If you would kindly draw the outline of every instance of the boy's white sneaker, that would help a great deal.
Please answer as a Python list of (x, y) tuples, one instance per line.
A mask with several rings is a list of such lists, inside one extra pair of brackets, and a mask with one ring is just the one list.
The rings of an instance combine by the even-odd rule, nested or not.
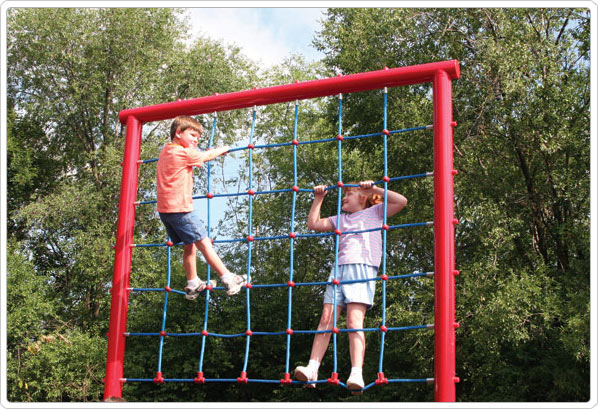
[(239, 293), (240, 289), (247, 284), (247, 276), (246, 274), (242, 275), (238, 275), (234, 274), (232, 279), (231, 281), (227, 283), (223, 283), (225, 290), (226, 288), (227, 295), (231, 296), (236, 294)]
[(347, 389), (351, 390), (352, 394), (355, 395), (360, 395), (364, 392), (362, 390), (364, 386), (364, 383), (363, 378), (361, 374), (356, 374), (352, 373), (348, 379), (346, 383), (347, 387)]
[[(296, 380), (304, 382), (309, 382), (317, 380), (317, 373), (310, 368), (303, 366), (299, 366), (295, 368), (294, 376)], [(316, 388), (316, 383), (307, 383), (303, 386), (306, 388)]]
[[(199, 284), (195, 287), (186, 286), (184, 289), (186, 294), (185, 297), (189, 300), (193, 300), (199, 296), (199, 294), (206, 290), (206, 287), (207, 283), (199, 278)], [(216, 285), (216, 281), (212, 280), (210, 280), (210, 285), (213, 287), (217, 286)]]

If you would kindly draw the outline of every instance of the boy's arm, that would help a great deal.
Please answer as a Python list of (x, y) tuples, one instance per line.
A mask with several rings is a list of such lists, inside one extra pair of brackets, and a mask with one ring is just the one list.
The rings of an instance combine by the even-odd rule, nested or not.
[(335, 230), (332, 224), (328, 218), (322, 219), (320, 216), (320, 212), (323, 200), (327, 193), (326, 186), (321, 185), (314, 187), (314, 192), (315, 196), (309, 213), (308, 218), (307, 224), (309, 229), (322, 232)]
[[(387, 188), (387, 216), (390, 217), (402, 210), (407, 204), (407, 199), (402, 195)], [(372, 193), (384, 197), (384, 189), (377, 187), (373, 185), (374, 181), (360, 181), (360, 187), (363, 191), (363, 193), (368, 194)]]
[(203, 162), (207, 162), (212, 160), (218, 157), (219, 156), (224, 154), (230, 150), (230, 147), (227, 145), (217, 148), (210, 149), (205, 151), (201, 151), (199, 156), (201, 161)]

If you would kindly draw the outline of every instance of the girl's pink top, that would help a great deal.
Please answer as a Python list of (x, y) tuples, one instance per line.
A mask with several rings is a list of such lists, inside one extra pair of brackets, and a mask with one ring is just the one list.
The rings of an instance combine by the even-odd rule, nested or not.
[[(341, 234), (339, 244), (339, 265), (346, 264), (366, 264), (376, 267), (380, 266), (382, 251), (382, 245), (381, 230), (355, 234)], [(352, 213), (342, 213), (340, 216), (340, 227), (336, 227), (337, 216), (332, 216), (328, 218), (334, 227), (342, 232), (351, 231), (359, 231), (378, 228), (382, 228), (383, 220), (384, 204), (380, 203), (360, 211)]]

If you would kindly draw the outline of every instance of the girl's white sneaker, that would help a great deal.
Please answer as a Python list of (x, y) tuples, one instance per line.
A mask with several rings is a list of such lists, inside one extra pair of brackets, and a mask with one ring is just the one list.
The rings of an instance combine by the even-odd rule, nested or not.
[[(295, 368), (294, 377), (298, 380), (304, 382), (311, 382), (317, 380), (317, 373), (308, 367), (303, 366), (299, 366)], [(315, 388), (317, 384), (313, 383), (306, 383), (303, 387), (310, 388)]]

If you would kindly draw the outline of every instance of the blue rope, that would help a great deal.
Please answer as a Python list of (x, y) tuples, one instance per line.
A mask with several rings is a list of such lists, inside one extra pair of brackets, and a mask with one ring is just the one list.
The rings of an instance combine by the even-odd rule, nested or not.
[[(389, 230), (404, 228), (424, 226), (432, 226), (434, 222), (431, 221), (427, 222), (419, 222), (388, 226)], [(296, 233), (296, 238), (322, 237), (335, 235), (335, 232), (325, 232), (321, 233), (316, 233), (300, 234)], [(289, 235), (281, 235), (278, 236), (253, 237), (253, 241), (273, 240), (282, 239), (288, 239)], [(247, 238), (240, 238), (236, 239), (232, 239), (214, 240), (214, 243), (223, 243), (244, 242), (248, 240)], [(340, 232), (342, 234), (356, 234), (375, 231), (382, 230), (382, 227), (378, 228), (375, 228), (364, 230)], [(134, 244), (135, 247), (162, 247), (168, 245), (163, 243), (156, 243), (152, 244)]]
[[(338, 185), (342, 185), (342, 138), (338, 137), (337, 140), (338, 162)], [(337, 328), (337, 295), (338, 287), (335, 283), (333, 286), (333, 328)], [(333, 277), (336, 281), (338, 270), (338, 258), (340, 239), (340, 235), (336, 234), (335, 237), (335, 256)], [(337, 203), (336, 229), (340, 231), (340, 216), (342, 201), (342, 189), (338, 188)], [(338, 373), (337, 364), (337, 332), (332, 332), (333, 342), (333, 360), (334, 358), (333, 371), (334, 374)], [(342, 136), (342, 94), (339, 94), (338, 99), (338, 136)]]
[[(167, 311), (168, 300), (169, 292), (165, 290), (164, 299), (164, 303), (162, 317), (161, 332), (162, 334), (165, 330)], [(170, 287), (171, 271), (171, 247), (169, 246), (167, 250), (167, 287)], [(158, 358), (158, 367), (157, 371), (161, 373), (162, 359), (163, 355), (164, 337), (163, 335), (160, 335), (159, 351)]]
[[(384, 202), (383, 225), (387, 226), (387, 206), (388, 182), (385, 180), (388, 176), (387, 140), (387, 134), (383, 132), (384, 160)], [(386, 263), (387, 241), (387, 231), (383, 229), (382, 232), (382, 242), (383, 240), (382, 249), (382, 275), (386, 275)], [(382, 280), (382, 325), (386, 326), (386, 280)], [(381, 333), (380, 344), (379, 367), (378, 372), (383, 373), (383, 361), (385, 341), (385, 337), (386, 333), (383, 330)], [(383, 129), (387, 131), (387, 103), (388, 91), (385, 86), (384, 91)]]
[[(209, 311), (210, 291), (205, 291), (205, 306), (203, 330), (207, 332), (208, 325)], [(198, 372), (203, 372), (203, 364), (205, 356), (206, 337), (203, 337), (202, 340), (200, 352), (200, 357), (198, 367)], [(208, 143), (208, 148), (212, 148), (213, 144), (214, 136), (217, 125), (217, 116), (214, 112), (210, 136)], [(211, 238), (211, 200), (207, 200), (207, 228), (208, 238)], [(206, 188), (209, 193), (211, 190), (211, 162), (208, 162), (207, 167), (207, 184)], [(207, 283), (210, 284), (211, 272), (211, 267), (208, 263), (207, 268)]]
[[(434, 275), (433, 271), (428, 273), (416, 273), (393, 276), (388, 276), (387, 280), (418, 277), (429, 277)], [(339, 281), (339, 285), (371, 281), (381, 281), (384, 279), (380, 277), (374, 277), (374, 278), (350, 280), (343, 280)], [(253, 284), (251, 289), (264, 288), (289, 287), (288, 283), (280, 283), (276, 284)], [(334, 284), (330, 281), (321, 281), (319, 282), (307, 282), (303, 283), (297, 282), (292, 285), (296, 287), (303, 286), (332, 285)], [(155, 292), (168, 291), (163, 288), (130, 288), (130, 291), (139, 292)], [(179, 293), (185, 296), (185, 292), (180, 290), (170, 289), (170, 292)], [(224, 287), (214, 287), (213, 290), (224, 290)]]
[[(249, 335), (251, 330), (250, 296), (250, 287), (246, 286), (246, 300), (247, 322), (247, 328), (248, 334), (246, 337), (246, 345), (244, 363), (242, 372), (247, 372), (250, 342), (251, 335)], [(249, 211), (248, 220), (248, 236), (252, 236), (252, 217), (253, 195), (248, 195), (248, 213)], [(247, 278), (247, 282), (251, 283), (251, 270), (252, 248), (252, 241), (248, 240)], [(249, 190), (252, 190), (253, 184), (253, 157), (252, 159), (253, 151), (251, 148), (249, 151), (249, 179), (248, 184)], [(254, 107), (252, 115), (252, 121), (249, 142), (252, 145), (256, 119), (256, 108)]]
[[(294, 263), (294, 237), (290, 236), (290, 242), (289, 281), (293, 283)], [(292, 292), (293, 286), (288, 287), (287, 329), (292, 329)], [(292, 206), (291, 213), (290, 230), (292, 234), (295, 234), (295, 213), (296, 207), (297, 191), (293, 190), (292, 193)], [(293, 186), (298, 186), (297, 155), (297, 145), (293, 143)], [(291, 332), (287, 333), (286, 346), (285, 374), (290, 374), (290, 348)], [(295, 101), (295, 108), (293, 140), (297, 140), (298, 114), (298, 101)]]
[[(390, 178), (389, 182), (391, 182), (409, 179), (429, 177), (433, 176), (432, 172), (401, 176)], [(254, 191), (254, 195), (266, 194), (283, 193), (294, 192), (294, 189), (279, 189), (277, 190)], [(232, 197), (249, 195), (248, 191), (238, 193), (212, 194), (214, 198), (217, 197)], [(148, 201), (140, 201), (136, 204), (155, 204), (157, 200), (150, 200)], [(298, 192), (303, 192), (314, 193), (313, 189), (298, 188)], [(196, 195), (191, 198), (195, 199), (204, 199), (208, 198), (207, 194), (202, 195)], [(359, 184), (352, 184), (346, 183), (344, 187), (359, 187)], [(337, 189), (339, 186), (334, 185), (326, 188), (328, 190)], [(374, 182), (375, 185), (385, 183), (381, 180)]]
[[(180, 333), (166, 333), (162, 336), (160, 332), (149, 332), (145, 333), (141, 332), (132, 332), (124, 334), (127, 336), (159, 336), (164, 337), (168, 336), (177, 337), (182, 337), (205, 336), (202, 332)], [(434, 327), (432, 323), (425, 325), (420, 325), (396, 327), (388, 327), (385, 331), (402, 331), (424, 329), (431, 329)], [(384, 332), (380, 328), (370, 327), (372, 328), (350, 329), (338, 329), (339, 333), (345, 333), (362, 331), (367, 332)], [(293, 335), (298, 334), (310, 334), (333, 333), (333, 330), (293, 330)], [(246, 336), (246, 333), (241, 333), (231, 334), (209, 333), (206, 335), (209, 336), (224, 338), (234, 338)], [(285, 329), (285, 331), (272, 332), (256, 331), (251, 334), (254, 335), (288, 335)]]

